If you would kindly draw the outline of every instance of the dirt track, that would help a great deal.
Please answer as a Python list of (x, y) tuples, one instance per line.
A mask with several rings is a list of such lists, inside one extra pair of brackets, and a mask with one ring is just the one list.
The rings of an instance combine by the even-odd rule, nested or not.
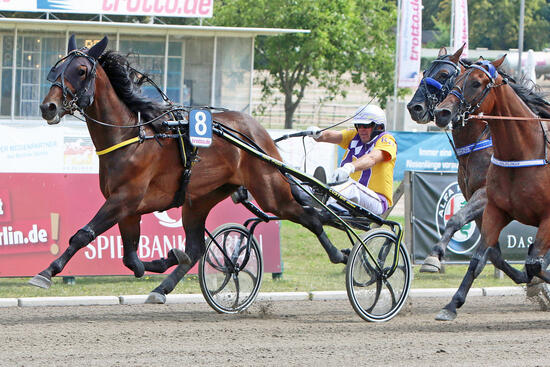
[(356, 315), (347, 301), (324, 301), (257, 303), (247, 313), (240, 315), (218, 315), (205, 304), (187, 305), (146, 305), (128, 306), (9, 308), (0, 309), (0, 365), (4, 366), (145, 366), (329, 366), (387, 365), (400, 366), (454, 365), (513, 366), (550, 365), (547, 342), (550, 331), (550, 312), (537, 311), (537, 307), (521, 297), (471, 297), (453, 323), (436, 322), (433, 317), (447, 299), (416, 299), (394, 319), (386, 323), (376, 324), (364, 322)]

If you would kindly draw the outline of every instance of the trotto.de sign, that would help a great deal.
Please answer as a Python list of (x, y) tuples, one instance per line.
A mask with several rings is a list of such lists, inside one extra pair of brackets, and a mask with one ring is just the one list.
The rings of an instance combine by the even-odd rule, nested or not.
[(0, 11), (54, 12), (94, 14), (140, 15), (159, 16), (186, 17), (212, 17), (213, 13), (213, 0), (89, 0), (85, 1), (79, 0), (0, 0)]

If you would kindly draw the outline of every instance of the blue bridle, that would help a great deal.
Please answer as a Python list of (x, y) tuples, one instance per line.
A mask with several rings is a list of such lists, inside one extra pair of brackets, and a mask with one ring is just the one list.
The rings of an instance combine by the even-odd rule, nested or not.
[[(488, 77), (490, 81), (476, 100), (471, 103), (468, 103), (463, 95), (462, 88), (456, 84), (450, 92), (451, 94), (458, 98), (460, 102), (459, 107), (459, 114), (462, 115), (462, 122), (466, 121), (469, 115), (481, 106), (491, 88), (495, 87), (500, 85), (495, 85), (496, 78), (498, 77), (498, 72), (489, 60), (482, 60), (466, 67), (467, 71), (464, 75), (465, 80), (463, 84), (464, 85), (469, 77), (474, 68), (481, 71)], [(506, 83), (505, 79), (502, 83)], [(485, 65), (487, 69), (484, 68)]]

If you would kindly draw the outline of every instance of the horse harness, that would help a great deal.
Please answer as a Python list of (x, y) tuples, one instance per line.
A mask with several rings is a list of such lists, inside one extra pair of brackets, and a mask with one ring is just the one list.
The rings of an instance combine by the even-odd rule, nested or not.
[[(57, 86), (62, 90), (63, 96), (63, 109), (72, 115), (76, 110), (83, 110), (92, 104), (94, 99), (95, 87), (96, 68), (97, 60), (84, 52), (85, 48), (72, 50), (69, 54), (58, 61), (50, 70), (47, 76), (47, 80), (52, 83), (52, 86)], [(84, 57), (91, 65), (91, 69), (83, 80), (78, 76), (78, 69), (72, 70), (65, 76), (65, 72), (74, 59), (80, 57)], [(65, 78), (71, 83), (77, 92), (73, 93), (65, 84)], [(61, 82), (56, 81), (61, 76)], [(66, 98), (69, 94), (71, 99)]]
[[(482, 60), (466, 67), (469, 71), (464, 74), (463, 79), (466, 79), (463, 84), (464, 86), (473, 69), (480, 70), (488, 77), (490, 81), (475, 101), (469, 104), (464, 97), (461, 86), (456, 85), (450, 93), (459, 99), (459, 115), (461, 115), (462, 127), (468, 119), (513, 119), (517, 120), (519, 118), (505, 118), (501, 116), (487, 116), (482, 113), (478, 115), (472, 115), (474, 111), (479, 108), (487, 96), (491, 88), (499, 87), (508, 83), (507, 79), (503, 78), (502, 84), (495, 84), (498, 73), (495, 67), (488, 60)], [(539, 124), (543, 133), (544, 158), (539, 159), (515, 161), (506, 161), (497, 159), (493, 154), (491, 157), (491, 163), (497, 166), (509, 168), (514, 168), (538, 166), (543, 166), (550, 163), (548, 159), (548, 145), (550, 142), (548, 138), (548, 132), (543, 125), (539, 117)], [(485, 144), (493, 144), (487, 141)], [(530, 121), (534, 118), (528, 118)], [(486, 70), (483, 66), (487, 66)]]
[[(154, 139), (162, 146), (161, 139), (174, 138), (178, 143), (178, 148), (183, 167), (179, 188), (176, 192), (169, 208), (181, 206), (185, 200), (185, 194), (191, 173), (191, 168), (198, 158), (198, 149), (189, 142), (189, 126), (183, 112), (189, 113), (189, 109), (174, 106), (152, 120), (142, 123), (139, 112), (137, 125), (123, 126), (98, 121), (87, 115), (84, 110), (92, 104), (94, 100), (96, 71), (97, 60), (86, 53), (86, 48), (72, 50), (67, 56), (58, 61), (51, 69), (46, 79), (63, 91), (63, 109), (72, 116), (76, 110), (85, 117), (104, 126), (119, 128), (139, 128), (138, 136), (126, 140), (105, 149), (96, 152), (98, 157), (135, 143), (142, 143), (146, 140)], [(92, 67), (83, 80), (77, 69), (71, 69), (66, 76), (67, 69), (71, 62), (78, 57), (85, 57)], [(147, 136), (143, 127), (159, 120), (163, 116), (170, 116), (172, 121), (163, 121), (162, 126), (168, 131)], [(66, 78), (77, 91), (73, 93), (64, 82)], [(166, 96), (154, 82), (154, 86), (166, 100)]]
[[(428, 104), (429, 111), (433, 114), (433, 111), (436, 105), (442, 101), (448, 94), (452, 92), (456, 78), (460, 72), (459, 66), (448, 59), (450, 56), (446, 55), (441, 58), (434, 60), (428, 70), (423, 72), (426, 75), (432, 75), (437, 64), (447, 64), (452, 66), (453, 70), (450, 76), (442, 83), (431, 77), (427, 76), (422, 79), (421, 83), (425, 88)], [(457, 159), (462, 156), (468, 155), (476, 151), (483, 150), (492, 147), (492, 139), (489, 137), (483, 140), (480, 139), (488, 132), (488, 124), (473, 144), (471, 144), (461, 147), (456, 147), (446, 131), (446, 134)], [(430, 88), (427, 87), (429, 86), (436, 90), (435, 94), (430, 92)], [(460, 61), (459, 61), (464, 67), (469, 67)]]
[[(423, 73), (429, 75), (433, 73), (433, 71), (437, 64), (447, 64), (453, 66), (453, 73), (442, 83), (431, 77), (424, 77), (421, 81), (420, 85), (424, 86), (426, 93), (426, 98), (428, 102), (428, 109), (432, 114), (436, 105), (441, 102), (444, 98), (453, 88), (455, 79), (460, 74), (460, 68), (453, 62), (446, 59), (447, 55), (443, 58), (434, 60), (428, 70)], [(436, 90), (436, 92), (431, 94), (429, 86)]]

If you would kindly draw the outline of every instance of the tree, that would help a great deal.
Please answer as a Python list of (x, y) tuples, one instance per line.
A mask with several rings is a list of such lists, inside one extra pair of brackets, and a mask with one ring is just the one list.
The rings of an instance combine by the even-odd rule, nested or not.
[[(495, 50), (504, 50), (518, 47), (519, 27), (520, 0), (468, 0), (469, 42), (471, 48), (483, 47)], [(550, 30), (550, 3), (546, 0), (531, 0), (525, 1), (524, 32), (524, 50), (530, 49), (539, 50), (550, 45), (547, 35)], [(437, 7), (433, 5), (434, 0), (427, 0), (428, 6), (424, 8), (423, 17), (431, 20), (428, 24), (440, 31), (440, 36), (435, 44), (443, 47), (449, 38), (447, 34), (450, 24), (451, 0), (441, 0)]]
[(394, 50), (395, 4), (380, 0), (257, 0), (253, 2), (246, 0), (221, 0), (215, 2), (214, 16), (210, 22), (214, 25), (248, 27), (262, 27), (311, 30), (309, 34), (295, 33), (266, 37), (258, 37), (256, 44), (256, 60), (267, 68), (271, 77), (266, 77), (261, 81), (264, 95), (274, 89), (280, 90), (284, 96), (285, 118), (285, 128), (291, 128), (295, 111), (305, 94), (306, 88), (315, 81), (329, 91), (329, 99), (345, 93), (342, 89), (346, 84), (343, 74), (352, 71), (352, 80), (357, 83), (364, 83), (367, 91), (375, 96), (383, 104), (387, 96), (393, 92), (393, 54)]

